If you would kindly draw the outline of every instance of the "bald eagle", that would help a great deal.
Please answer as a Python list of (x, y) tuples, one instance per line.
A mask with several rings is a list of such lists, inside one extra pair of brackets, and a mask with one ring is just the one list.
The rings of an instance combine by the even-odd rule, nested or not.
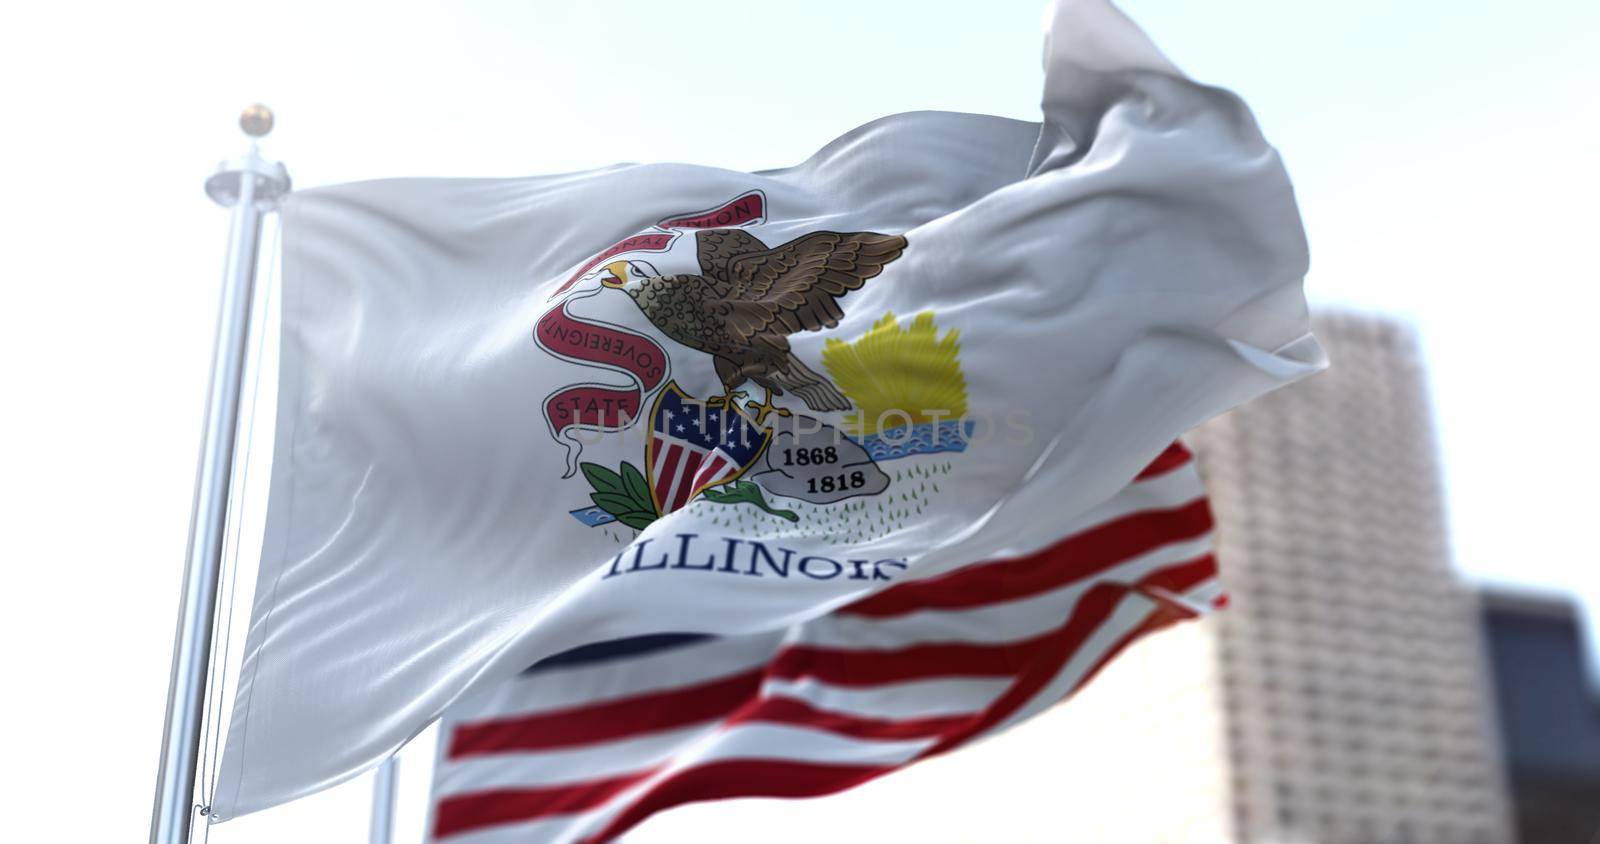
[(799, 360), (790, 350), (788, 334), (836, 327), (843, 313), (838, 300), (877, 275), (903, 252), (907, 242), (903, 236), (863, 232), (815, 232), (770, 249), (755, 237), (740, 229), (715, 229), (697, 231), (696, 244), (701, 274), (660, 275), (643, 261), (618, 261), (607, 265), (601, 275), (604, 285), (625, 290), (651, 323), (675, 341), (710, 354), (725, 393), (712, 403), (732, 403), (735, 389), (747, 379), (767, 390), (757, 422), (773, 411), (772, 398), (788, 390), (814, 411), (848, 411), (850, 403), (834, 384)]

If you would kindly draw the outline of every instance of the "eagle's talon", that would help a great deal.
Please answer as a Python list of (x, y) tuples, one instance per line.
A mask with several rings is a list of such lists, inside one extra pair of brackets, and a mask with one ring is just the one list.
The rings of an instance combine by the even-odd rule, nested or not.
[(773, 394), (769, 389), (762, 403), (752, 402), (746, 406), (746, 410), (752, 410), (756, 412), (755, 422), (756, 426), (763, 426), (767, 417), (774, 412), (781, 418), (792, 417), (792, 412), (785, 408), (777, 406), (772, 403)]
[(740, 389), (706, 399), (704, 404), (709, 407), (718, 407), (725, 410), (731, 409), (737, 411), (739, 407), (736, 402), (749, 399), (748, 394)]

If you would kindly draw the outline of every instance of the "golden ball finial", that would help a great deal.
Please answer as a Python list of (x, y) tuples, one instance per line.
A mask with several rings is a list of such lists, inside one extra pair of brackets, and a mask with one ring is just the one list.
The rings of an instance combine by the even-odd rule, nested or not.
[(239, 118), (239, 125), (246, 134), (255, 138), (260, 138), (270, 133), (274, 126), (274, 116), (272, 110), (257, 102), (245, 108)]

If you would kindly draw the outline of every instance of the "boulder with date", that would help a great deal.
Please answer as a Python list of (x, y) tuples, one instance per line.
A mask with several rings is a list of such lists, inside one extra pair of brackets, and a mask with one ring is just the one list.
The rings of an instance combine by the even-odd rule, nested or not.
[(761, 460), (746, 476), (773, 494), (819, 504), (828, 504), (856, 497), (880, 494), (889, 484), (889, 479), (862, 447), (836, 429), (812, 417), (795, 415), (776, 418), (772, 425), (774, 435)]

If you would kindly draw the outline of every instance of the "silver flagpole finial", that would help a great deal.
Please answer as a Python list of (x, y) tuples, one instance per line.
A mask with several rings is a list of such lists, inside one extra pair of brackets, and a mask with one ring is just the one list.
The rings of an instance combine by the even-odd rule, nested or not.
[(260, 103), (255, 103), (246, 107), (239, 116), (239, 124), (244, 133), (254, 138), (262, 138), (271, 132), (275, 124), (275, 116), (270, 108)]
[(272, 208), (292, 188), (289, 176), (282, 164), (266, 161), (260, 155), (255, 142), (271, 132), (275, 124), (275, 114), (265, 105), (258, 103), (247, 106), (237, 120), (244, 133), (253, 139), (245, 155), (222, 163), (205, 184), (206, 193), (220, 205), (230, 208), (238, 204), (245, 193), (243, 181), (252, 181), (250, 199), (264, 210)]

